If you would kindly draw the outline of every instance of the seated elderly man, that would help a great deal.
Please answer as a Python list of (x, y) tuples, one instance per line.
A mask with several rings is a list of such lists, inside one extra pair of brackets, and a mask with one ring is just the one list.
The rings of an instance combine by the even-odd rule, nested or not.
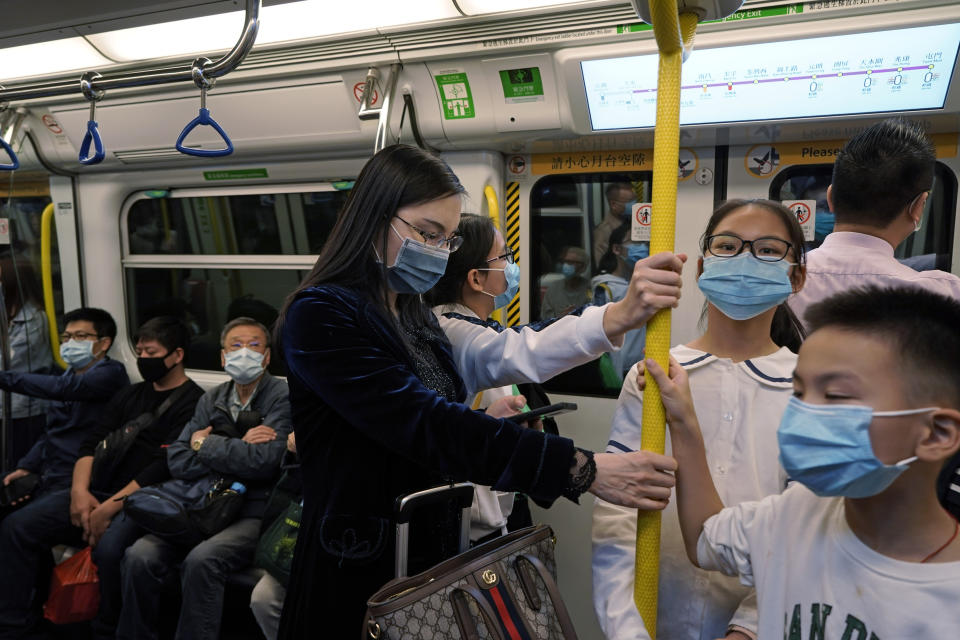
[(266, 372), (270, 357), (268, 329), (252, 318), (241, 317), (228, 322), (221, 333), (222, 363), (231, 380), (209, 389), (200, 400), (193, 417), (168, 450), (168, 465), (173, 478), (207, 484), (214, 478), (225, 478), (242, 483), (246, 487), (244, 503), (238, 520), (190, 549), (148, 533), (127, 549), (121, 565), (122, 601), (115, 638), (144, 640), (159, 637), (159, 592), (168, 579), (175, 577), (179, 567), (183, 603), (176, 633), (176, 639), (204, 638), (215, 640), (219, 634), (226, 578), (230, 573), (251, 564), (259, 535), (261, 520), (269, 490), (276, 481), (291, 426), (287, 384)]

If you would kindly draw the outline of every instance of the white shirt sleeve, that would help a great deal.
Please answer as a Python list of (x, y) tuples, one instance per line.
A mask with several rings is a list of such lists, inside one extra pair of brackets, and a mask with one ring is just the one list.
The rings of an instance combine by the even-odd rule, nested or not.
[[(608, 640), (646, 640), (650, 638), (634, 602), (635, 551), (637, 510), (613, 505), (597, 498), (593, 512), (592, 553), (593, 596), (595, 611), (603, 631)], [(623, 452), (624, 448), (635, 450), (640, 449), (642, 410), (642, 397), (636, 387), (637, 369), (633, 366), (626, 377), (614, 416), (608, 452)]]
[(755, 587), (753, 557), (761, 557), (765, 553), (764, 542), (769, 540), (776, 505), (781, 495), (772, 495), (760, 501), (745, 502), (722, 510), (706, 521), (698, 541), (697, 553), (699, 566), (704, 569), (719, 571), (726, 575), (739, 576), (740, 582), (747, 586)]
[(439, 323), (452, 345), (455, 362), (469, 393), (483, 389), (527, 382), (541, 382), (571, 368), (589, 362), (604, 353), (620, 347), (608, 339), (603, 329), (603, 318), (606, 306), (584, 308), (581, 316), (569, 315), (552, 321), (536, 323), (517, 328), (506, 328), (499, 332), (477, 320), (438, 316)]

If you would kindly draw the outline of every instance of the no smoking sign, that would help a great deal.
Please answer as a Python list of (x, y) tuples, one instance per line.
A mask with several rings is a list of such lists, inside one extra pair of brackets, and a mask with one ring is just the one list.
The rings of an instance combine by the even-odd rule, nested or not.
[(815, 232), (816, 200), (786, 200), (781, 203), (788, 208), (796, 217), (801, 227), (805, 241), (813, 241)]
[(631, 237), (631, 241), (650, 241), (651, 235), (651, 230), (652, 208), (650, 203), (638, 203), (633, 205), (632, 212)]

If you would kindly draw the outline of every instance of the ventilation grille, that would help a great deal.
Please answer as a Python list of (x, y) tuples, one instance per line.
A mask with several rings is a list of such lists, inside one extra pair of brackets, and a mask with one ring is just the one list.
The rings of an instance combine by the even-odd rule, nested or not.
[(124, 164), (151, 163), (159, 161), (170, 161), (185, 158), (182, 154), (174, 148), (166, 147), (161, 148), (141, 149), (125, 151), (114, 151), (113, 155)]

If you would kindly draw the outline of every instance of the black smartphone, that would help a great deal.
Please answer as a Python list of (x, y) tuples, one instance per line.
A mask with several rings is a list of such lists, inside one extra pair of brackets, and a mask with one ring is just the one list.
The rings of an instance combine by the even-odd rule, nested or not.
[(553, 416), (573, 411), (578, 408), (576, 403), (565, 402), (561, 402), (514, 415), (505, 418), (515, 422), (523, 422), (535, 420), (539, 418)]

